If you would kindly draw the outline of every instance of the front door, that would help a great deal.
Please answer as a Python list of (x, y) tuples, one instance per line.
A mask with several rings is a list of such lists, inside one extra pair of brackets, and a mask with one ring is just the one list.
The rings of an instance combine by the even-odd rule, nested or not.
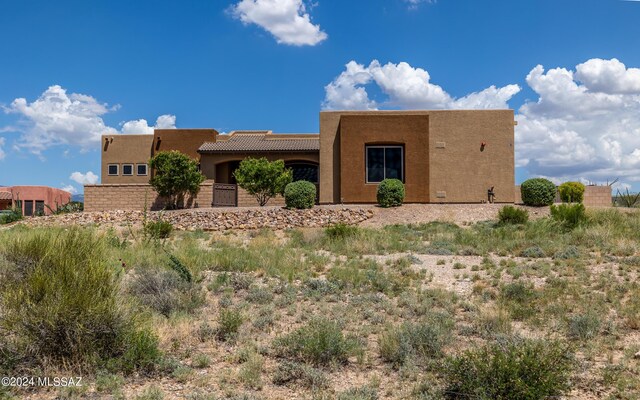
[(237, 184), (214, 183), (213, 192), (213, 198), (212, 207), (237, 207)]

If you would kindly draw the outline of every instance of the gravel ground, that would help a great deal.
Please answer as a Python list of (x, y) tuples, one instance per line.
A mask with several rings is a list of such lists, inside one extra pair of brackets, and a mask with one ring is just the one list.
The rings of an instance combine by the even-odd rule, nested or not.
[[(374, 209), (374, 216), (359, 225), (369, 227), (378, 227), (393, 224), (422, 223), (434, 221), (446, 221), (455, 223), (459, 225), (464, 225), (487, 220), (496, 219), (498, 212), (505, 204), (406, 204), (400, 207), (386, 209), (371, 205), (365, 207), (370, 207)], [(529, 210), (530, 218), (537, 218), (545, 216), (549, 214), (549, 207), (538, 208), (518, 206)]]

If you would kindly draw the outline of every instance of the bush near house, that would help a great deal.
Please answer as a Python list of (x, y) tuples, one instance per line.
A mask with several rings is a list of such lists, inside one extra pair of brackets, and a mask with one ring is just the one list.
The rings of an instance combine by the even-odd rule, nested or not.
[(529, 215), (528, 211), (524, 209), (511, 206), (505, 206), (499, 210), (498, 217), (500, 224), (525, 224), (528, 220)]
[(292, 181), (292, 174), (291, 170), (286, 168), (283, 160), (269, 161), (265, 158), (258, 159), (249, 157), (243, 160), (233, 174), (239, 186), (255, 197), (260, 206), (264, 206), (273, 197), (284, 194), (285, 187)]
[(579, 182), (565, 182), (558, 187), (558, 191), (560, 196), (561, 201), (567, 203), (582, 203), (584, 198), (585, 185)]
[(405, 194), (405, 189), (404, 185), (401, 180), (395, 179), (384, 179), (379, 185), (377, 191), (377, 198), (378, 204), (382, 207), (394, 207), (402, 205), (404, 200)]
[(168, 198), (168, 203), (167, 208), (173, 209), (183, 207), (186, 194), (194, 196), (199, 192), (201, 183), (205, 180), (205, 177), (199, 170), (197, 162), (181, 152), (175, 150), (167, 152), (160, 152), (149, 161), (149, 166), (155, 170), (154, 175), (149, 182), (153, 188), (157, 191), (160, 196)]
[(556, 194), (556, 186), (549, 180), (542, 178), (532, 178), (522, 183), (521, 188), (521, 194), (522, 200), (525, 205), (537, 207), (546, 206), (553, 204)]
[(584, 204), (578, 203), (576, 204), (568, 204), (552, 205), (550, 208), (550, 212), (552, 219), (560, 223), (565, 228), (570, 230), (575, 228), (580, 225), (585, 224), (588, 220)]
[(313, 183), (302, 180), (294, 182), (288, 184), (285, 188), (284, 194), (286, 206), (287, 208), (304, 209), (308, 209), (314, 206), (316, 198), (316, 187)]
[(16, 208), (14, 209), (8, 210), (4, 210), (0, 211), (0, 224), (6, 224), (14, 222), (22, 219), (22, 214), (20, 210)]

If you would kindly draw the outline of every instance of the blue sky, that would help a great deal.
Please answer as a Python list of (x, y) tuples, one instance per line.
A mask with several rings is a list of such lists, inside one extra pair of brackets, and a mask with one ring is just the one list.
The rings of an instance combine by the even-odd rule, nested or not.
[(468, 0), (370, 0), (366, 1), (304, 0), (76, 1), (0, 1), (0, 184), (42, 184), (82, 191), (82, 183), (98, 180), (100, 167), (99, 134), (109, 132), (146, 133), (156, 126), (212, 127), (224, 132), (236, 129), (270, 129), (276, 132), (318, 132), (318, 112), (324, 108), (398, 109), (409, 108), (514, 108), (519, 122), (516, 132), (517, 180), (532, 176), (546, 176), (558, 181), (573, 179), (602, 183), (614, 178), (638, 191), (640, 185), (640, 2), (612, 0), (514, 0), (494, 1)]

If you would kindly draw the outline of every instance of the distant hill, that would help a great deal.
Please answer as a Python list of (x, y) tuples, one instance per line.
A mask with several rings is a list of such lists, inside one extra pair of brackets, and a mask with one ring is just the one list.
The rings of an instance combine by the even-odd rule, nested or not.
[(74, 194), (73, 196), (72, 194), (71, 200), (74, 201), (80, 202), (84, 202), (84, 194)]

